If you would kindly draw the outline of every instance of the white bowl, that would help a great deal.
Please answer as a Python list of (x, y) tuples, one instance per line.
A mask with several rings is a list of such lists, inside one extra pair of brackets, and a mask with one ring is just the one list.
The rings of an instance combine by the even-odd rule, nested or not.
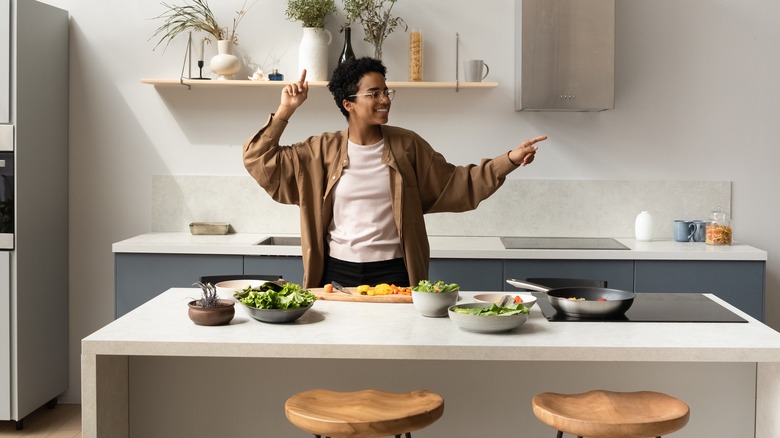
[(220, 298), (231, 299), (232, 301), (235, 292), (241, 291), (248, 286), (253, 286), (251, 287), (256, 288), (267, 282), (263, 280), (251, 279), (239, 279), (235, 280), (228, 280), (219, 282), (214, 285)]
[(443, 317), (447, 316), (448, 308), (458, 302), (458, 291), (444, 292), (425, 292), (412, 290), (412, 300), (415, 307), (423, 316), (432, 317)]
[(528, 313), (509, 315), (498, 315), (490, 316), (484, 315), (464, 314), (453, 311), (452, 308), (456, 307), (465, 308), (476, 308), (489, 307), (491, 304), (483, 303), (466, 303), (452, 306), (448, 309), (450, 319), (463, 330), (480, 333), (497, 333), (515, 329), (523, 325), (528, 319)]
[(535, 305), (537, 298), (531, 294), (513, 293), (515, 294), (507, 293), (484, 293), (482, 294), (478, 294), (474, 296), (474, 299), (479, 302), (488, 303), (498, 303), (504, 296), (509, 295), (514, 299), (514, 297), (519, 296), (522, 300), (525, 307), (529, 309)]

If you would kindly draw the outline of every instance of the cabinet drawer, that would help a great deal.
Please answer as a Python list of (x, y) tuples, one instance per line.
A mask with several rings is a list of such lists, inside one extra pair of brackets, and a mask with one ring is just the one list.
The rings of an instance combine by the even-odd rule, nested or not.
[[(633, 291), (633, 279), (634, 261), (628, 260), (505, 260), (504, 265), (504, 273), (506, 278), (524, 279), (529, 278), (576, 278), (600, 280), (605, 280), (610, 288)], [(503, 290), (516, 291), (517, 289), (510, 285), (504, 283)]]

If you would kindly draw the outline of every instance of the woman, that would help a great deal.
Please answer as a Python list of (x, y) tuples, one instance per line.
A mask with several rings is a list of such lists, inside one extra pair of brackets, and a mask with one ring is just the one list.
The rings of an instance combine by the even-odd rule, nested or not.
[(506, 153), (478, 165), (456, 166), (449, 163), (415, 132), (387, 125), (394, 90), (388, 89), (385, 81), (386, 69), (379, 60), (360, 58), (342, 63), (333, 73), (329, 86), (337, 105), (347, 120), (347, 129), (311, 137), (290, 147), (279, 146), (279, 140), (291, 116), (305, 101), (309, 91), (305, 69), (297, 83), (288, 85), (282, 90), (280, 105), (267, 122), (244, 146), (244, 163), (247, 170), (275, 201), (282, 203), (299, 205), (304, 269), (304, 287), (310, 288), (336, 281), (346, 286), (387, 283), (403, 286), (415, 285), (428, 276), (429, 248), (423, 214), (438, 212), (458, 212), (471, 210), (497, 190), (510, 172), (533, 161), (538, 146), (534, 144), (547, 138), (542, 136), (528, 140)]

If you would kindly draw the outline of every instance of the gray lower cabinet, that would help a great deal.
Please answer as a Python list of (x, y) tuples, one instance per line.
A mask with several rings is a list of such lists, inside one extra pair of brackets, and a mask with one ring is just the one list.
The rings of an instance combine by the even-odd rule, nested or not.
[[(518, 291), (504, 281), (508, 278), (521, 279), (551, 277), (607, 280), (609, 288), (644, 292), (712, 293), (760, 320), (764, 319), (765, 261), (686, 261), (572, 260), (431, 259), (429, 279), (458, 283), (463, 290)], [(241, 274), (278, 275), (296, 283), (302, 283), (303, 269), (300, 256), (261, 256), (118, 253), (115, 255), (116, 317), (121, 316), (160, 293), (172, 287), (189, 287), (202, 276)]]
[(115, 316), (118, 318), (154, 297), (172, 287), (190, 287), (203, 275), (226, 275), (243, 273), (243, 256), (237, 255), (151, 254), (147, 253), (115, 253)]
[(429, 267), (429, 279), (432, 281), (442, 280), (448, 283), (456, 283), (460, 286), (461, 290), (501, 290), (503, 281), (503, 261), (494, 259), (431, 259)]
[[(634, 261), (630, 260), (504, 260), (504, 272), (505, 278), (513, 278), (523, 280), (530, 278), (568, 278), (602, 280), (607, 281), (607, 286), (614, 289), (633, 290), (634, 272)], [(500, 290), (517, 291), (514, 287), (504, 282)]]
[(757, 319), (763, 321), (764, 315), (765, 275), (765, 262), (761, 261), (636, 261), (634, 287), (635, 292), (676, 292), (711, 293), (726, 301)]
[(244, 256), (243, 269), (244, 274), (281, 276), (286, 280), (298, 284), (302, 284), (303, 280), (303, 266), (301, 257), (293, 256)]

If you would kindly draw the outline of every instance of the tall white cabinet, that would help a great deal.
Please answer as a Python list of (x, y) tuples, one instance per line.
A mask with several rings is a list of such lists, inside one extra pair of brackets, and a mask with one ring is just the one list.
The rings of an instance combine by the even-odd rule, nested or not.
[(45, 404), (54, 405), (58, 396), (67, 390), (68, 384), (68, 21), (68, 12), (33, 0), (0, 0), (0, 82), (0, 128), (5, 134), (5, 169), (12, 170), (13, 200), (13, 225), (8, 243), (0, 249), (0, 331), (0, 420), (14, 420), (20, 429), (24, 417)]

